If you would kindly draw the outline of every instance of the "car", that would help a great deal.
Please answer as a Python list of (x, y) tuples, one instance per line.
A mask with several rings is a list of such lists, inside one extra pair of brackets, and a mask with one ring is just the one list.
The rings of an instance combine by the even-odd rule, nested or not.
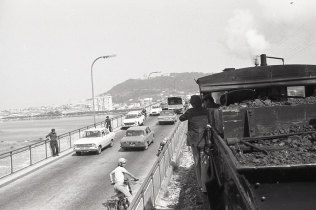
[(140, 126), (144, 124), (145, 117), (140, 109), (136, 111), (131, 111), (127, 113), (124, 120), (123, 121), (122, 128), (128, 128), (134, 126)]
[(140, 126), (138, 127), (131, 127), (126, 130), (126, 134), (125, 135), (120, 141), (121, 147), (122, 149), (135, 148), (142, 148), (146, 150), (150, 144), (154, 142), (155, 135), (153, 131), (148, 127), (150, 126)]
[(102, 151), (102, 149), (108, 146), (113, 146), (114, 142), (115, 134), (114, 132), (110, 132), (107, 128), (104, 127), (100, 128), (91, 128), (87, 130), (85, 130), (81, 138), (74, 143), (74, 150), (78, 156), (85, 152), (95, 152), (99, 155)]
[(158, 116), (158, 123), (161, 124), (175, 124), (173, 123), (177, 122), (177, 115), (174, 110), (163, 110), (160, 112), (160, 116)]
[(154, 105), (151, 107), (150, 114), (148, 114), (152, 116), (156, 115), (160, 115), (160, 113), (162, 110), (162, 108), (158, 105)]

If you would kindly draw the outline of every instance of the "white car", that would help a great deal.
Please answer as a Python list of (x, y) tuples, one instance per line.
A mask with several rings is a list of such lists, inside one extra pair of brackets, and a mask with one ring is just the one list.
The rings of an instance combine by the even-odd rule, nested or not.
[(85, 131), (84, 132), (81, 138), (74, 143), (74, 151), (75, 151), (77, 155), (81, 155), (84, 152), (88, 152), (92, 151), (97, 153), (98, 154), (102, 153), (102, 149), (108, 146), (113, 146), (114, 142), (115, 134), (114, 132), (110, 132), (107, 128), (103, 127), (101, 128), (92, 128)]
[(160, 115), (160, 113), (162, 110), (162, 109), (159, 105), (155, 105), (151, 107), (150, 114), (148, 115)]
[(125, 128), (136, 126), (140, 126), (144, 124), (145, 117), (142, 112), (143, 111), (131, 111), (129, 112), (128, 112), (123, 121), (122, 127)]

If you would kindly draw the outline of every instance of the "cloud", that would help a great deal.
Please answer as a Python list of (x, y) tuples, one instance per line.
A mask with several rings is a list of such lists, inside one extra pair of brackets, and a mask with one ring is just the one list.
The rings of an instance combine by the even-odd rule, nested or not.
[(239, 10), (235, 10), (234, 15), (228, 22), (226, 29), (227, 37), (226, 41), (226, 45), (231, 53), (232, 53), (238, 57), (244, 57), (249, 56), (253, 57), (255, 55), (263, 53), (267, 49), (268, 49), (270, 45), (263, 34), (257, 29), (255, 19), (251, 12), (244, 10), (237, 9)]

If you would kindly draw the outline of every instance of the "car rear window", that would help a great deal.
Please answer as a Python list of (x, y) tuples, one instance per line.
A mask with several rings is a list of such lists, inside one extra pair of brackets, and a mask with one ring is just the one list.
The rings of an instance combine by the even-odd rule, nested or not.
[(128, 114), (127, 116), (126, 114), (126, 119), (130, 119), (137, 118), (139, 116), (136, 114)]
[(174, 115), (174, 111), (164, 111), (159, 114), (164, 115), (168, 115), (166, 116)]
[(101, 135), (100, 131), (86, 131), (84, 137), (88, 138), (91, 137), (100, 137)]
[(129, 130), (127, 131), (126, 132), (126, 136), (139, 136), (144, 135), (144, 131), (142, 130)]

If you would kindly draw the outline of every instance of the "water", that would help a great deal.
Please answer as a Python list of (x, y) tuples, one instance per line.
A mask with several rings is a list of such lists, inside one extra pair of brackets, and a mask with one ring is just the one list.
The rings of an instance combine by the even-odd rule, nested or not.
[[(35, 140), (39, 140), (41, 137), (44, 141), (46, 135), (50, 132), (52, 128), (55, 128), (58, 135), (72, 131), (89, 125), (93, 124), (94, 122), (93, 116), (80, 116), (76, 117), (72, 117), (51, 119), (22, 120), (12, 121), (8, 121), (0, 122), (0, 153), (21, 147), (31, 143)], [(113, 115), (97, 115), (96, 118), (96, 122), (104, 121), (106, 116), (114, 117)]]

